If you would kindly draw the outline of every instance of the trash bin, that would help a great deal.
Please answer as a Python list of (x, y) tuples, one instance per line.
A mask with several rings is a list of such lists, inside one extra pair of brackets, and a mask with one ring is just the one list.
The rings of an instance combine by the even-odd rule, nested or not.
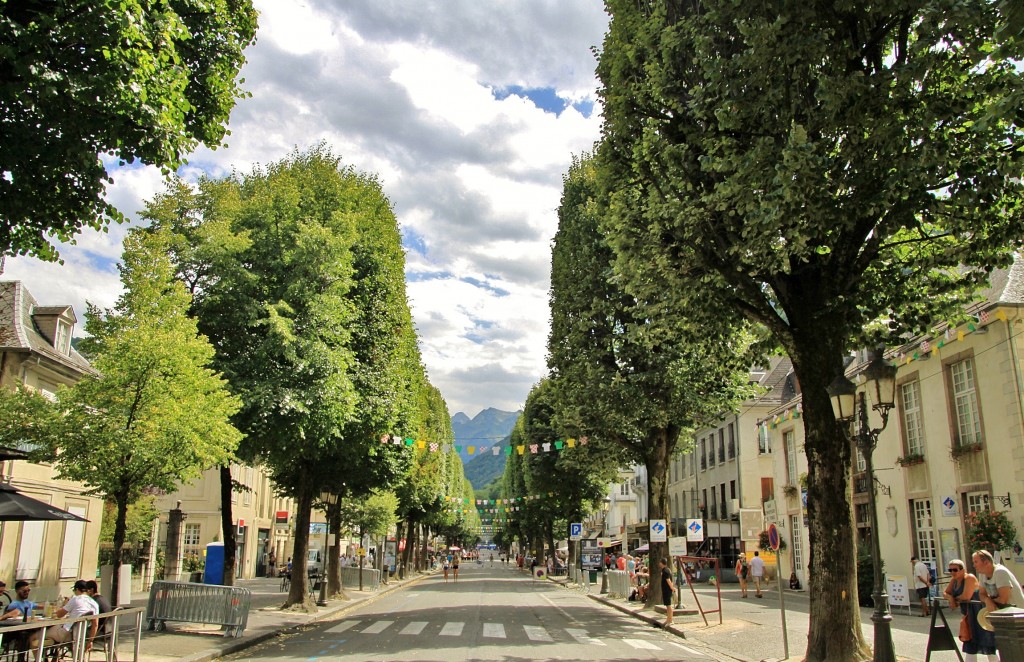
[(589, 570), (589, 583), (594, 585), (597, 581), (597, 570)]
[(994, 630), (997, 649), (1001, 662), (1024, 662), (1024, 609), (1014, 607), (1010, 607), (990, 612), (987, 617)]

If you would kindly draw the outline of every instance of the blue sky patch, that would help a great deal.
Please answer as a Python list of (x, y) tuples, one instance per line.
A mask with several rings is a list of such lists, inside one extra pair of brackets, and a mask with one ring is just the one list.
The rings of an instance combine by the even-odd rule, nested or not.
[(486, 282), (470, 277), (464, 277), (459, 280), (492, 293), (500, 297), (509, 296), (510, 292), (493, 286)]
[(416, 252), (422, 255), (426, 256), (427, 252), (427, 248), (424, 240), (422, 236), (410, 228), (402, 228), (401, 233), (403, 247)]
[(544, 111), (559, 115), (568, 107), (569, 101), (558, 96), (554, 88), (525, 88), (521, 86), (514, 85), (506, 87), (494, 89), (494, 95), (497, 100), (502, 100), (513, 95), (529, 99), (535, 106)]

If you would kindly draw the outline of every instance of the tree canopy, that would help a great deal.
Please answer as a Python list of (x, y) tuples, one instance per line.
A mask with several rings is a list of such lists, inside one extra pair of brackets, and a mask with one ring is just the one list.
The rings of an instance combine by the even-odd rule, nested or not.
[[(1006, 102), (1021, 91), (1019, 22), (1007, 22), (1010, 4), (974, 0), (954, 5), (939, 0), (861, 5), (836, 3), (760, 4), (753, 3), (607, 0), (611, 21), (598, 66), (605, 117), (598, 169), (601, 186), (611, 200), (601, 223), (616, 254), (615, 272), (630, 293), (670, 292), (704, 324), (724, 316), (743, 316), (766, 327), (791, 358), (802, 389), (809, 484), (811, 628), (806, 656), (810, 660), (855, 659), (866, 654), (855, 600), (835, 600), (838, 590), (852, 596), (856, 589), (851, 512), (846, 498), (851, 447), (835, 422), (825, 388), (843, 369), (843, 357), (852, 345), (899, 335), (953, 314), (993, 267), (1006, 264), (1022, 233), (1022, 127), (1019, 105)], [(1006, 40), (994, 38), (1002, 25)]]
[(101, 229), (111, 220), (123, 221), (122, 215), (102, 197), (110, 180), (104, 160), (152, 164), (171, 171), (199, 145), (218, 147), (226, 135), (229, 112), (243, 95), (237, 75), (245, 61), (243, 50), (254, 41), (258, 15), (249, 0), (177, 0), (161, 3), (127, 0), (115, 3), (86, 0), (0, 2), (0, 165), (0, 254), (28, 254), (52, 261), (59, 258), (50, 238), (68, 242), (85, 227)]

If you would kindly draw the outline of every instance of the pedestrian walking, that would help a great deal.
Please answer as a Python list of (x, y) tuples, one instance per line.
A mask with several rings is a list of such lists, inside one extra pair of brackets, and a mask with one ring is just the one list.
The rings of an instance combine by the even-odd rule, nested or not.
[(921, 616), (926, 617), (930, 615), (928, 604), (929, 593), (931, 582), (930, 573), (926, 564), (920, 561), (915, 554), (911, 559), (913, 566), (914, 583), (917, 595), (921, 605), (922, 612)]
[(459, 574), (459, 568), (460, 562), (459, 556), (461, 555), (456, 554), (453, 560), (452, 567), (454, 582), (458, 583), (457, 582)]
[(446, 584), (449, 576), (450, 564), (448, 558), (443, 559), (443, 573)]
[(741, 593), (741, 598), (748, 598), (748, 580), (749, 568), (746, 557), (745, 555), (741, 555), (737, 560), (735, 571), (740, 583)]
[(675, 589), (674, 583), (672, 579), (672, 574), (668, 567), (668, 560), (662, 557), (659, 561), (659, 565), (661, 577), (662, 602), (666, 610), (666, 618), (664, 622), (663, 627), (667, 628), (673, 624), (673, 601)]
[(764, 575), (764, 562), (759, 555), (759, 551), (754, 551), (754, 557), (750, 562), (750, 575), (752, 576), (755, 586), (755, 598), (763, 598), (761, 585)]

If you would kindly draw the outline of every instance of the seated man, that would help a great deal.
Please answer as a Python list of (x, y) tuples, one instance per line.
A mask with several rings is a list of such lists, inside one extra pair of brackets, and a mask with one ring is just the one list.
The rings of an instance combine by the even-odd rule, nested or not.
[(27, 620), (32, 617), (33, 611), (38, 605), (28, 599), (31, 589), (28, 582), (24, 580), (20, 580), (15, 583), (15, 599), (8, 604), (4, 613), (0, 616), (0, 620), (14, 619)]
[[(86, 594), (96, 602), (100, 615), (109, 613), (113, 610), (110, 602), (98, 592), (98, 584), (93, 580), (86, 580)], [(101, 619), (97, 630), (101, 634), (107, 631), (107, 626), (109, 619)]]
[[(54, 615), (58, 618), (70, 617), (74, 618), (89, 615), (99, 615), (99, 608), (96, 602), (86, 594), (87, 588), (87, 582), (83, 580), (77, 580), (72, 588), (74, 596), (69, 599), (64, 606), (58, 609)], [(67, 643), (71, 641), (73, 624), (65, 624), (52, 627), (46, 629), (44, 645)], [(88, 623), (87, 639), (90, 643), (96, 634), (98, 622), (96, 618)], [(38, 649), (41, 631), (36, 631), (30, 636), (29, 643), (32, 649)], [(91, 648), (91, 643), (87, 648)]]

